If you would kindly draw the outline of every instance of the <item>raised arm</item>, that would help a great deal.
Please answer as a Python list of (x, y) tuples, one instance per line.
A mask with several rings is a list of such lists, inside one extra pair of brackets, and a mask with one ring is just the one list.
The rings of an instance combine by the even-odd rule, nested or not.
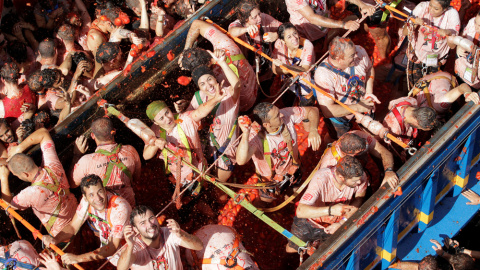
[(204, 36), (205, 32), (205, 28), (206, 29), (212, 25), (208, 23), (201, 20), (195, 20), (191, 25), (191, 26), (187, 35), (187, 40), (186, 38), (185, 45), (184, 50), (185, 50), (192, 47), (194, 43), (199, 36), (200, 35)]
[(180, 246), (181, 246), (188, 249), (197, 250), (202, 250), (203, 248), (203, 244), (199, 238), (193, 235), (189, 234), (182, 230), (181, 229), (179, 225), (176, 221), (172, 219), (168, 219), (167, 222), (167, 226), (172, 234), (174, 234), (181, 239)]
[(251, 121), (247, 116), (240, 116), (238, 119), (238, 124), (242, 131), (242, 137), (238, 146), (236, 153), (236, 160), (239, 165), (243, 165), (245, 164), (250, 160), (254, 153), (254, 149), (253, 147), (249, 147), (249, 139), (252, 126)]
[(219, 64), (223, 71), (228, 81), (232, 87), (230, 87), (228, 91), (229, 91), (232, 97), (235, 102), (237, 101), (240, 95), (240, 83), (239, 78), (228, 65), (226, 62), (226, 55), (224, 50), (215, 50), (214, 52), (208, 51), (214, 61), (216, 61), (218, 65)]
[(190, 117), (196, 122), (198, 122), (204, 118), (209, 115), (209, 114), (222, 99), (226, 96), (226, 92), (223, 92), (222, 88), (224, 83), (220, 83), (217, 88), (215, 97), (202, 104), (196, 109), (190, 113)]
[(309, 6), (306, 6), (302, 8), (297, 11), (312, 24), (323, 27), (328, 28), (337, 28), (355, 31), (356, 30), (360, 27), (359, 23), (355, 21), (350, 21), (346, 22), (339, 20), (335, 20), (316, 14), (313, 9)]
[(34, 132), (18, 145), (15, 149), (15, 151), (10, 151), (13, 153), (9, 153), (9, 157), (10, 157), (17, 153), (22, 153), (26, 150), (32, 146), (39, 144), (46, 141), (52, 140), (48, 130), (44, 128), (40, 128)]
[(122, 253), (120, 258), (117, 264), (117, 270), (128, 270), (133, 263), (136, 259), (136, 255), (133, 252), (134, 246), (135, 244), (136, 234), (133, 229), (133, 225), (127, 225), (124, 229), (124, 237), (126, 241), (127, 246), (126, 247)]
[(318, 150), (320, 148), (321, 142), (321, 138), (319, 133), (318, 132), (319, 116), (319, 112), (318, 108), (314, 107), (304, 107), (306, 115), (307, 120), (308, 118), (309, 128), (308, 144), (309, 148), (311, 146), (314, 151)]

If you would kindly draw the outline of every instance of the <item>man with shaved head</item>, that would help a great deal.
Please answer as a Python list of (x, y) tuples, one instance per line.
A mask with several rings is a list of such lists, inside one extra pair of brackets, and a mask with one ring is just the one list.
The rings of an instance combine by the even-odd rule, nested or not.
[[(26, 182), (30, 182), (32, 185), (24, 189), (12, 199), (8, 188), (8, 177), (1, 177), (2, 198), (11, 203), (13, 209), (24, 210), (31, 207), (51, 236), (55, 236), (73, 219), (77, 205), (77, 201), (73, 194), (68, 191), (70, 187), (64, 170), (55, 150), (54, 143), (49, 133), (45, 128), (41, 128), (33, 133), (17, 146), (10, 148), (8, 164), (8, 168), (13, 175)], [(39, 143), (43, 154), (43, 167), (37, 166), (31, 157), (22, 153), (27, 149)]]
[(141, 162), (138, 153), (133, 146), (117, 144), (114, 137), (115, 131), (112, 121), (107, 117), (97, 118), (92, 124), (91, 129), (91, 138), (95, 140), (97, 147), (94, 153), (88, 154), (81, 157), (87, 151), (87, 139), (84, 135), (77, 138), (74, 150), (74, 159), (73, 178), (72, 187), (78, 187), (83, 177), (90, 174), (94, 174), (100, 177), (103, 182), (103, 186), (115, 191), (129, 202), (132, 207), (135, 205), (135, 198), (132, 183), (139, 180), (141, 171)]

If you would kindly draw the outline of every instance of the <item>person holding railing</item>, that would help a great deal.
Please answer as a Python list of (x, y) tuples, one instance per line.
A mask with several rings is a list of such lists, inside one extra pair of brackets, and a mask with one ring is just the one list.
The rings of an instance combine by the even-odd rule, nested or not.
[[(314, 76), (315, 84), (332, 96), (348, 106), (355, 111), (361, 113), (372, 113), (374, 110), (374, 103), (381, 103), (373, 93), (373, 88), (375, 73), (369, 57), (365, 49), (355, 44), (348, 38), (335, 37), (331, 42), (329, 46), (329, 56), (319, 66), (316, 70)], [(324, 95), (318, 94), (317, 98), (324, 117), (328, 119), (327, 123), (332, 125), (334, 130), (329, 130), (330, 136), (335, 140), (350, 130), (352, 126), (351, 121), (355, 115)], [(327, 127), (331, 129), (330, 125)]]
[[(303, 241), (312, 243), (312, 246), (316, 247), (328, 239), (329, 235), (332, 234), (354, 214), (362, 204), (365, 198), (368, 184), (368, 180), (360, 161), (354, 157), (350, 156), (345, 156), (334, 166), (318, 170), (309, 184), (307, 189), (299, 202), (293, 222), (291, 232)], [(298, 248), (293, 242), (289, 242), (285, 250), (290, 253), (296, 253)]]

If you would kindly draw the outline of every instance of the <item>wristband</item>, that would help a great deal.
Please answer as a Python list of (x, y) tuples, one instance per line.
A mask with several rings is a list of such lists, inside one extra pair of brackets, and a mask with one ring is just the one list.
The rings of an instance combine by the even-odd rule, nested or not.
[(385, 172), (389, 171), (393, 172), (393, 168), (391, 167), (389, 167), (384, 170)]
[(328, 216), (331, 216), (331, 206), (332, 208), (331, 204), (328, 209)]
[(346, 22), (344, 21), (342, 21), (342, 28), (345, 29)]

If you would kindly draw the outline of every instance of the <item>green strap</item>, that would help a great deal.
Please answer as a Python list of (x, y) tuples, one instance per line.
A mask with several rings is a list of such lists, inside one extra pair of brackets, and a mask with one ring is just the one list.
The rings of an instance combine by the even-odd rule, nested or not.
[[(387, 8), (383, 13), (381, 20), (382, 23), (386, 21), (390, 12)], [(394, 1), (390, 3), (390, 5), (392, 8), (396, 8), (396, 6), (403, 0), (396, 0), (398, 1)]]
[[(188, 140), (183, 130), (180, 125), (181, 124), (177, 124), (177, 129), (180, 139), (181, 143), (183, 144), (187, 151), (188, 157), (188, 162), (192, 162), (192, 155), (191, 148), (190, 148)], [(168, 153), (166, 149), (164, 149), (168, 146), (165, 146), (163, 150), (162, 149), (162, 153), (164, 157), (165, 166), (165, 170), (166, 174), (170, 173), (170, 171), (168, 167)], [(160, 133), (160, 137), (166, 141), (166, 132), (164, 129), (160, 128), (161, 132)], [(177, 120), (179, 115), (177, 113), (175, 116), (175, 120)]]
[(266, 135), (262, 140), (263, 147), (265, 160), (266, 160), (271, 170), (273, 171), (273, 169), (271, 155), (269, 148), (268, 140), (266, 139)]
[[(235, 132), (237, 125), (238, 119), (237, 119), (234, 124), (231, 130), (227, 139), (221, 147), (217, 141), (212, 129), (210, 129), (210, 138), (216, 150), (220, 152), (220, 154), (223, 154), (231, 140)], [(222, 155), (224, 156), (221, 156), (223, 161), (227, 164), (231, 160), (226, 155)]]
[[(32, 183), (31, 186), (38, 186), (43, 187), (49, 190), (54, 193), (56, 193), (59, 198), (59, 201), (54, 211), (51, 215), (49, 219), (46, 224), (44, 224), (45, 228), (49, 233), (53, 226), (58, 216), (61, 209), (62, 199), (63, 196), (67, 196), (70, 193), (68, 189), (67, 190), (63, 189), (60, 187), (60, 183), (57, 178), (56, 176), (50, 168), (46, 167), (44, 167), (47, 173), (51, 177), (55, 184), (45, 183), (42, 181)], [(60, 196), (60, 194), (63, 190), (64, 194)]]
[(195, 94), (196, 99), (198, 104), (200, 105), (203, 104), (203, 100), (202, 100), (200, 95), (200, 91), (196, 91)]
[(112, 152), (107, 151), (103, 149), (99, 149), (94, 153), (98, 153), (103, 155), (107, 157), (109, 161), (107, 169), (105, 175), (103, 179), (103, 186), (106, 187), (111, 177), (112, 172), (114, 167), (118, 168), (130, 178), (128, 179), (132, 179), (132, 175), (131, 173), (125, 164), (119, 159), (118, 154), (122, 146), (121, 144), (118, 144), (114, 149)]
[(237, 68), (233, 63), (234, 61), (243, 60), (241, 59), (246, 59), (244, 55), (242, 54), (236, 54), (238, 55), (228, 56), (226, 57), (226, 61), (228, 65), (237, 76), (238, 77), (239, 77), (239, 73)]

